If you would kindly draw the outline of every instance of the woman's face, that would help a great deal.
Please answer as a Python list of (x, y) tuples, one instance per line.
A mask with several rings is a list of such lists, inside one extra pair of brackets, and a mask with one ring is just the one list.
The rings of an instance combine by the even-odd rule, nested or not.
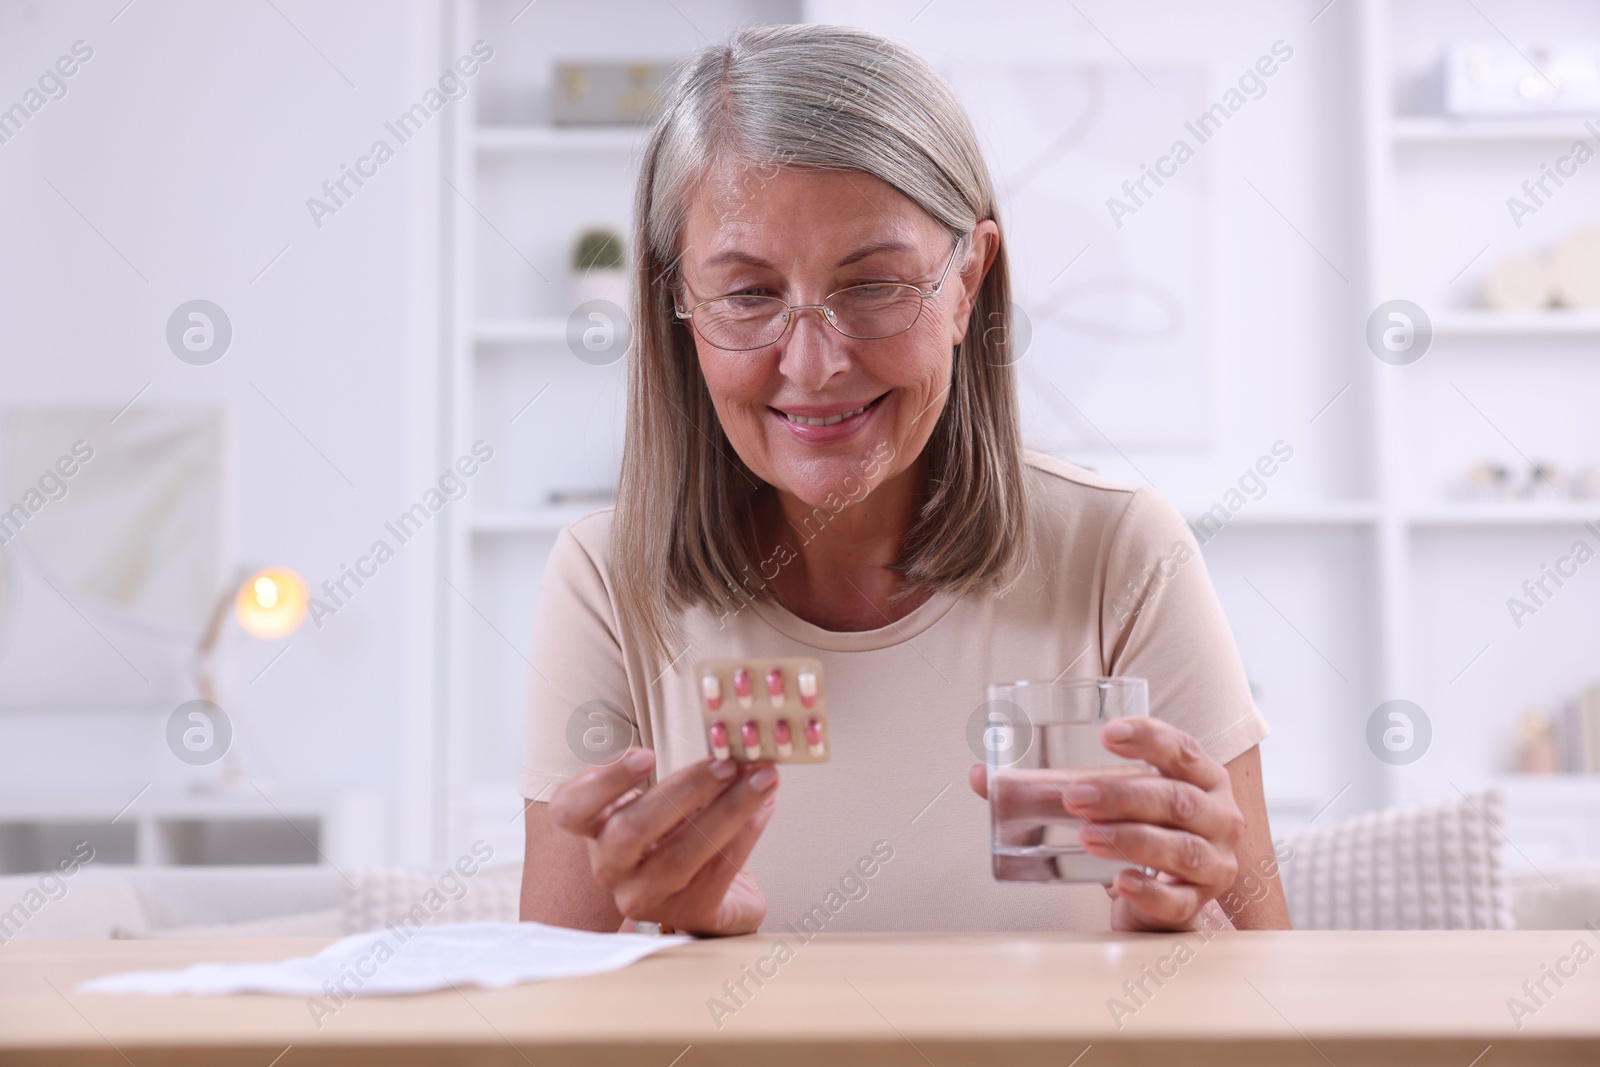
[[(830, 498), (862, 499), (863, 472), (873, 472), (868, 490), (913, 465), (942, 413), (951, 374), (952, 347), (961, 341), (982, 276), (999, 243), (994, 222), (983, 222), (973, 236), (979, 252), (965, 276), (959, 274), (970, 247), (964, 242), (938, 296), (928, 299), (913, 327), (893, 337), (868, 340), (848, 338), (827, 324), (820, 311), (794, 312), (785, 334), (773, 345), (750, 351), (723, 351), (694, 333), (699, 363), (721, 425), (741, 458), (761, 479), (815, 507)], [(869, 282), (900, 282), (931, 289), (950, 260), (955, 241), (941, 225), (889, 185), (865, 173), (794, 168), (765, 170), (727, 167), (711, 173), (694, 198), (682, 238), (680, 310), (702, 301), (732, 294), (777, 296), (790, 305), (817, 304), (838, 289)], [(847, 415), (829, 426), (814, 423)]]

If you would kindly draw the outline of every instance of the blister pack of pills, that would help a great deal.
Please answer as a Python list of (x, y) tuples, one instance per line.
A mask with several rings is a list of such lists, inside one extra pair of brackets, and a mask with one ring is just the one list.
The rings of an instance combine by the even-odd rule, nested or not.
[(828, 761), (826, 701), (821, 662), (810, 657), (705, 660), (694, 664), (694, 677), (711, 756), (743, 762), (766, 760), (782, 763), (818, 763)]

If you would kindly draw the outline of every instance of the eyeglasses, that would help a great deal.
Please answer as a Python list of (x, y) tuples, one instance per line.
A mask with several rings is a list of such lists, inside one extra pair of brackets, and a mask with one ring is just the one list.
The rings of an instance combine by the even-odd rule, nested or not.
[(951, 256), (935, 285), (930, 290), (903, 283), (870, 283), (844, 288), (826, 296), (820, 305), (790, 305), (777, 297), (733, 295), (701, 301), (685, 312), (674, 308), (676, 318), (687, 321), (706, 342), (725, 351), (749, 351), (774, 344), (785, 334), (794, 312), (802, 310), (821, 310), (828, 324), (843, 335), (856, 339), (880, 339), (903, 333), (915, 324), (927, 299), (938, 296), (966, 234), (957, 237)]

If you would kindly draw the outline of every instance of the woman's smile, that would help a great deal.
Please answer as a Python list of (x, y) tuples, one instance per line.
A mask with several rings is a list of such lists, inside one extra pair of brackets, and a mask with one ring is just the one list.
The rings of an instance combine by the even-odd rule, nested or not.
[(830, 444), (853, 437), (869, 423), (885, 398), (890, 394), (886, 392), (864, 402), (850, 401), (828, 405), (794, 405), (772, 406), (767, 410), (798, 441), (808, 445)]

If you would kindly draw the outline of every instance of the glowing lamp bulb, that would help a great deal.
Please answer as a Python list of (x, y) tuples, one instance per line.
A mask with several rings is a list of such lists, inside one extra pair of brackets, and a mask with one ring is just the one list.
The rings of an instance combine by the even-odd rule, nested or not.
[(308, 605), (308, 590), (297, 572), (287, 568), (273, 568), (253, 574), (241, 584), (235, 602), (235, 615), (242, 628), (255, 637), (269, 639), (282, 637), (294, 631), (304, 619)]
[(276, 606), (279, 600), (279, 588), (272, 578), (265, 576), (261, 576), (256, 578), (253, 584), (253, 589), (256, 605), (263, 609), (270, 609)]

